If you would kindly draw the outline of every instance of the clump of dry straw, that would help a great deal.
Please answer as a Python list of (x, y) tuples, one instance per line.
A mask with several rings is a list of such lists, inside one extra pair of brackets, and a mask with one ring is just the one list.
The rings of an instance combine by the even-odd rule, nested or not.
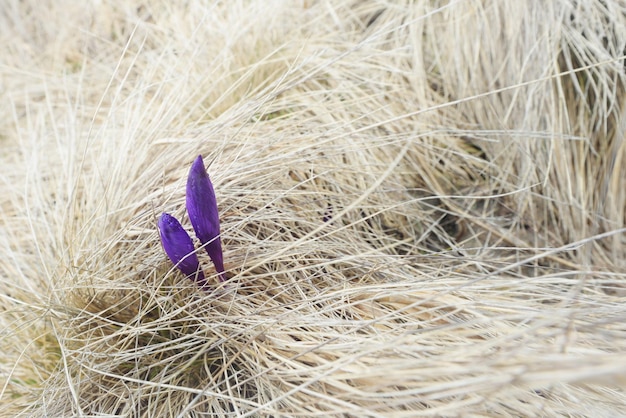
[[(0, 415), (141, 417), (278, 416), (412, 417), (421, 416), (615, 416), (626, 414), (626, 152), (625, 75), (626, 9), (618, 0), (499, 1), (210, 1), (42, 2), (14, 0), (0, 5), (0, 209)], [(202, 153), (217, 193), (228, 282), (220, 283), (205, 253), (197, 251), (211, 287), (205, 292), (171, 266), (160, 244), (155, 221), (165, 211), (188, 223), (184, 209), (185, 181), (190, 163)]]

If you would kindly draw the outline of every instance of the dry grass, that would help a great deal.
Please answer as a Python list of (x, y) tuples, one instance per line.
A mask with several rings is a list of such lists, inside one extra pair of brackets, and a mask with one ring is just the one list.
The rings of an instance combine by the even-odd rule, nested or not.
[[(500, 1), (280, 1), (186, 2), (177, 6), (164, 1), (89, 2), (14, 0), (0, 5), (0, 331), (0, 415), (5, 416), (100, 416), (105, 417), (298, 416), (408, 417), (425, 416), (617, 416), (626, 414), (626, 157), (624, 106), (626, 11), (618, 0)], [(159, 242), (155, 221), (162, 210), (184, 216), (184, 184), (191, 161), (203, 153), (217, 192), (229, 281), (221, 287), (205, 254), (199, 254), (215, 287), (211, 292), (200, 291), (169, 264)]]

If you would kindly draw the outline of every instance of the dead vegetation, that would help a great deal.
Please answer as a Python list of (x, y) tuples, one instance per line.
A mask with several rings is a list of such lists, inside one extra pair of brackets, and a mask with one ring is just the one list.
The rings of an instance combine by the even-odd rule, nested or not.
[[(256, 1), (190, 2), (131, 1), (122, 3), (12, 1), (0, 7), (0, 96), (0, 330), (0, 415), (5, 416), (119, 416), (123, 417), (294, 416), (414, 417), (421, 416), (616, 416), (626, 414), (626, 233), (624, 74), (626, 11), (619, 1), (561, 0), (550, 3), (506, 1)], [(184, 219), (184, 186), (189, 164), (200, 153), (208, 164), (220, 207), (228, 282), (221, 286), (212, 269), (205, 269), (216, 287), (203, 293), (170, 265), (159, 243), (155, 220), (164, 210)]]

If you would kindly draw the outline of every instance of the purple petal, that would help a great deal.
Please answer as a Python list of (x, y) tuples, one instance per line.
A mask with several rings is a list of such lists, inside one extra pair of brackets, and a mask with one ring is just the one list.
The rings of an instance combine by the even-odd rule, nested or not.
[(188, 176), (186, 192), (186, 205), (190, 220), (196, 235), (204, 246), (216, 269), (222, 281), (226, 280), (224, 272), (223, 258), (220, 235), (220, 224), (217, 203), (213, 187), (208, 174), (204, 166), (203, 160), (200, 154), (193, 163)]
[(174, 265), (184, 274), (188, 277), (201, 283), (204, 283), (204, 275), (200, 268), (198, 258), (194, 251), (195, 249), (192, 240), (176, 218), (167, 213), (163, 213), (159, 219), (158, 226), (163, 247), (166, 253)]

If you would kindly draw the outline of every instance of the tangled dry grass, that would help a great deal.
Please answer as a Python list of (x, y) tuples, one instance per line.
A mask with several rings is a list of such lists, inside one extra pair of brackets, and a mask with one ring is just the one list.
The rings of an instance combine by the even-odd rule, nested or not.
[[(626, 156), (624, 111), (626, 10), (619, 0), (499, 1), (334, 1), (163, 1), (87, 2), (4, 1), (0, 11), (0, 209), (0, 415), (5, 416), (193, 417), (224, 416), (310, 417), (315, 416), (392, 417), (441, 416), (617, 416), (626, 414)], [(164, 210), (184, 219), (184, 183), (190, 163), (199, 154), (205, 155), (219, 200), (228, 282), (220, 286), (212, 268), (205, 268), (215, 287), (202, 292), (170, 266), (157, 238), (156, 219)]]

